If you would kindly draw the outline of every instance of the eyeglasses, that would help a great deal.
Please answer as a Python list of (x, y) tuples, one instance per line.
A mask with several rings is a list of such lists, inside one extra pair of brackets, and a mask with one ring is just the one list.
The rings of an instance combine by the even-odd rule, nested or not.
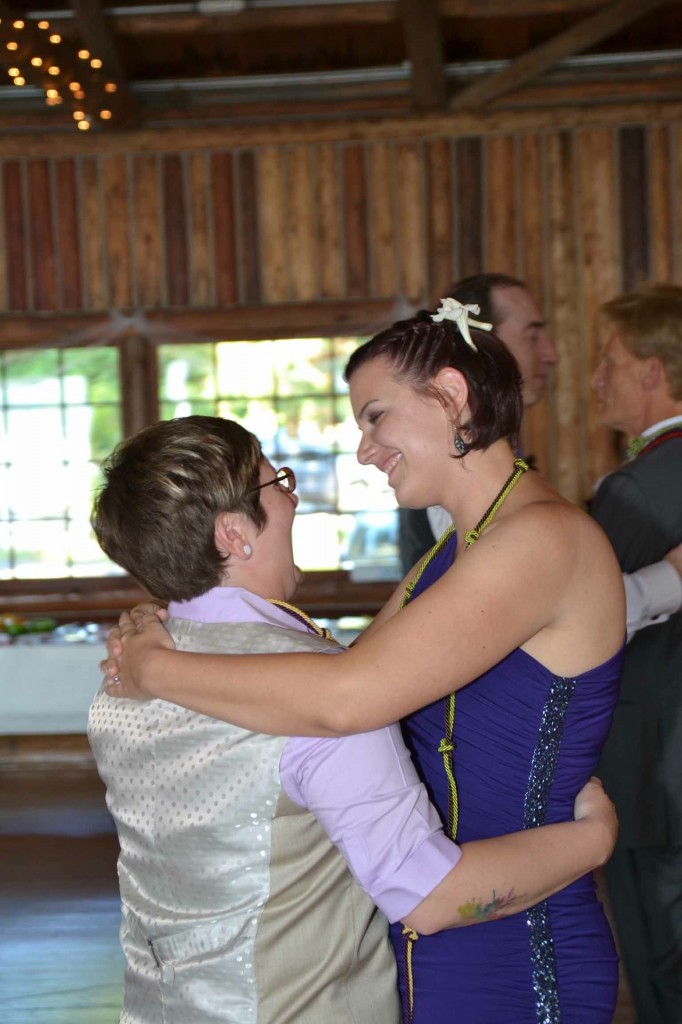
[(254, 492), (270, 485), (275, 485), (285, 492), (290, 493), (294, 491), (296, 487), (296, 479), (294, 471), (288, 467), (281, 467), (276, 473), (273, 479), (252, 489), (253, 493)]

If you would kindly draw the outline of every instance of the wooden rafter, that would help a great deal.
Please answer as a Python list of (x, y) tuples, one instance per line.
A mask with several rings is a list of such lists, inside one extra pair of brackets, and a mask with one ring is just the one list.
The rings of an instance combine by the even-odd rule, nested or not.
[(119, 116), (117, 120), (118, 125), (123, 119), (128, 125), (136, 120), (138, 105), (130, 90), (128, 81), (119, 57), (113, 35), (107, 22), (101, 0), (70, 0), (70, 5), (75, 17), (79, 34), (85, 46), (93, 56), (102, 60), (108, 80), (114, 82), (117, 87), (115, 105)]
[(603, 10), (587, 18), (519, 57), (497, 74), (467, 87), (450, 101), (450, 110), (471, 110), (478, 109), (536, 77), (559, 61), (587, 49), (663, 4), (665, 0), (619, 0)]
[(411, 65), (411, 75), (413, 102), (414, 108), (419, 111), (442, 109), (446, 105), (447, 91), (443, 43), (441, 33), (437, 0), (401, 0), (401, 8), (406, 51)]
[[(331, 5), (312, 1), (306, 4), (267, 8), (247, 8), (233, 13), (206, 15), (198, 13), (163, 13), (146, 16), (142, 14), (117, 14), (109, 16), (107, 20), (118, 34), (142, 36), (164, 34), (191, 36), (225, 31), (258, 30), (269, 30), (281, 28), (302, 28), (318, 26), (363, 25), (371, 26), (395, 24), (401, 19), (400, 0), (367, 3), (363, 0), (350, 0), (346, 3)], [(496, 18), (509, 16), (511, 0), (434, 0), (441, 18)], [(513, 13), (516, 18), (547, 14), (592, 12), (603, 7), (606, 0), (513, 0)], [(68, 23), (61, 18), (60, 29), (68, 31)], [(88, 6), (88, 0), (83, 0), (84, 6)]]

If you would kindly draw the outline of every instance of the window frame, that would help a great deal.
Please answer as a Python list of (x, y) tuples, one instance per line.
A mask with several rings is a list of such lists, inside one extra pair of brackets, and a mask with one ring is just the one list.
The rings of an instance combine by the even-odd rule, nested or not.
[[(118, 347), (122, 437), (127, 437), (159, 419), (159, 384), (157, 344), (245, 341), (282, 338), (372, 335), (396, 317), (393, 301), (383, 301), (300, 304), (208, 310), (154, 311), (116, 319), (103, 314), (0, 317), (0, 350), (61, 347), (77, 348), (98, 344)], [(62, 577), (46, 579), (4, 580), (0, 583), (0, 611), (9, 614), (48, 614), (60, 622), (85, 619), (108, 622), (125, 609), (150, 597), (129, 575), (98, 577)], [(397, 585), (389, 581), (353, 581), (348, 571), (308, 571), (296, 596), (296, 602), (311, 615), (327, 618), (374, 615), (378, 612)]]

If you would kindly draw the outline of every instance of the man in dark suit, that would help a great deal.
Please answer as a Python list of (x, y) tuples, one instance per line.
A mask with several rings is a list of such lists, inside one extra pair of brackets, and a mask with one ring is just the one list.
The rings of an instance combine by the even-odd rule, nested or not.
[[(620, 832), (618, 847), (607, 867), (607, 879), (620, 946), (641, 1024), (680, 1024), (682, 1020), (682, 615), (678, 612), (637, 632), (626, 648), (621, 695), (599, 773), (619, 812)], [(631, 573), (659, 559), (682, 539), (682, 288), (660, 284), (608, 301), (603, 308), (606, 331), (601, 360), (593, 378), (602, 423), (631, 437), (631, 459), (600, 483), (590, 510), (610, 538), (624, 572)]]

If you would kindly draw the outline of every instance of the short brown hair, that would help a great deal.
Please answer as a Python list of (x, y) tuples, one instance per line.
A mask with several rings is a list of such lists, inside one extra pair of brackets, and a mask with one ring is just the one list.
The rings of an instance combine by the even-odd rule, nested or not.
[(521, 380), (518, 364), (509, 350), (494, 334), (472, 327), (470, 331), (476, 350), (468, 345), (454, 322), (447, 320), (436, 323), (429, 312), (423, 310), (411, 319), (397, 322), (354, 351), (345, 369), (346, 381), (362, 365), (378, 358), (387, 360), (396, 376), (411, 384), (418, 391), (438, 397), (430, 382), (440, 370), (448, 366), (458, 369), (466, 379), (469, 392), (470, 421), (459, 425), (460, 429), (468, 434), (466, 450), (487, 448), (500, 438), (508, 438), (515, 444), (522, 416)]
[(617, 297), (603, 304), (601, 308), (606, 321), (617, 329), (625, 346), (637, 359), (658, 358), (664, 366), (670, 397), (676, 401), (682, 400), (682, 287), (670, 284), (652, 284)]
[(495, 330), (503, 318), (503, 312), (496, 301), (495, 290), (515, 288), (520, 288), (527, 292), (527, 285), (519, 279), (503, 273), (486, 272), (464, 278), (452, 284), (446, 295), (457, 300), (464, 305), (479, 305), (480, 312), (477, 318), (484, 322), (491, 322)]
[(257, 490), (262, 454), (258, 438), (237, 423), (223, 418), (196, 415), (156, 423), (119, 444), (103, 464), (104, 485), (95, 499), (91, 522), (101, 548), (115, 562), (123, 567), (157, 598), (164, 600), (188, 600), (220, 584), (225, 568), (225, 560), (215, 547), (214, 526), (216, 515), (224, 510), (245, 513), (261, 530), (267, 519)]

